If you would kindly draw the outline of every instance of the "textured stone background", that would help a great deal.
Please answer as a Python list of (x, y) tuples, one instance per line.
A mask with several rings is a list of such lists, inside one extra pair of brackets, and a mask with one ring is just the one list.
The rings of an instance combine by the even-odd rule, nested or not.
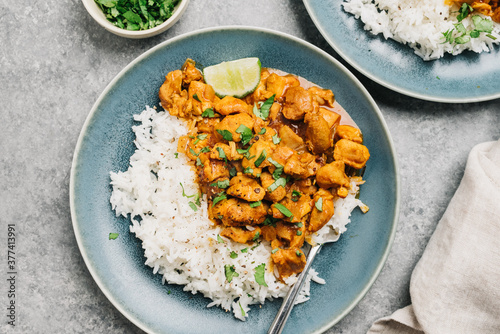
[[(78, 249), (72, 228), (69, 204), (69, 178), (72, 156), (80, 130), (93, 104), (105, 87), (123, 67), (146, 50), (167, 39), (196, 29), (221, 25), (245, 25), (271, 28), (299, 37), (338, 57), (321, 36), (310, 19), (302, 2), (298, 0), (210, 0), (192, 0), (180, 21), (164, 34), (145, 40), (129, 40), (115, 36), (98, 26), (88, 14), (80, 1), (63, 1), (1, 0), (0, 5), (0, 94), (1, 107), (0, 138), (0, 207), (1, 217), (0, 246), (0, 271), (3, 283), (6, 269), (6, 224), (16, 222), (19, 233), (17, 239), (18, 287), (18, 325), (14, 330), (5, 324), (5, 312), (1, 312), (0, 332), (25, 333), (142, 333), (117, 311), (101, 292), (88, 272)], [(475, 144), (500, 138), (500, 100), (469, 104), (443, 104), (426, 102), (400, 95), (369, 81), (353, 71), (372, 94), (384, 115), (394, 140), (401, 171), (401, 213), (395, 241), (386, 265), (372, 288), (355, 309), (326, 333), (364, 333), (375, 319), (389, 314), (410, 302), (408, 290), (410, 275), (437, 223), (460, 182), (468, 153)], [(1, 283), (0, 306), (6, 305), (7, 294)]]

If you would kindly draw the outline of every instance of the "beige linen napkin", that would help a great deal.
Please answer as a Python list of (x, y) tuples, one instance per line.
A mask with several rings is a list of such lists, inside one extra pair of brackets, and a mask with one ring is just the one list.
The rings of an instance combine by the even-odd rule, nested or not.
[(410, 334), (486, 333), (500, 333), (500, 141), (483, 143), (474, 147), (470, 153), (462, 181), (430, 240), (420, 260), (412, 273), (410, 285), (411, 305), (397, 311), (390, 316), (376, 321), (367, 334)]

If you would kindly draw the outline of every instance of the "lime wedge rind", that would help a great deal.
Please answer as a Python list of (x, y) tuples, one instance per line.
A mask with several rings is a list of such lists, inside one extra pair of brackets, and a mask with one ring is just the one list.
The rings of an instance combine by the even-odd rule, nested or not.
[(249, 57), (220, 63), (220, 64), (205, 67), (203, 71), (203, 75), (206, 83), (212, 86), (217, 96), (221, 98), (225, 96), (232, 96), (237, 98), (241, 98), (253, 92), (257, 87), (260, 81), (261, 63), (258, 57)]

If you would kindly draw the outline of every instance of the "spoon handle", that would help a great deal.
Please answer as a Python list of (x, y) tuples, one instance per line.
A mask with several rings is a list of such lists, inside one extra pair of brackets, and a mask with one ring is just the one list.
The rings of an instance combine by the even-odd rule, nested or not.
[(306, 264), (303, 270), (299, 276), (297, 281), (292, 287), (284, 299), (282, 304), (274, 320), (269, 329), (268, 334), (280, 334), (282, 331), (289, 316), (294, 305), (296, 299), (301, 289), (313, 261), (315, 257), (321, 248), (322, 244), (317, 244), (310, 249), (306, 259)]

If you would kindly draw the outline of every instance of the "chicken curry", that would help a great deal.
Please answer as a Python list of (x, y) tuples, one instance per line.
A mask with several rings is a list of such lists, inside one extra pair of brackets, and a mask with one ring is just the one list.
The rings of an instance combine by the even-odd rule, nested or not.
[(211, 86), (205, 83), (202, 74), (195, 66), (194, 61), (188, 59), (181, 69), (168, 73), (159, 93), (162, 107), (172, 115), (184, 119), (188, 125), (189, 134), (179, 139), (178, 150), (192, 160), (201, 190), (207, 196), (209, 219), (222, 227), (221, 235), (239, 243), (251, 243), (263, 239), (269, 241), (273, 250), (271, 256), (274, 267), (282, 280), (303, 270), (306, 260), (301, 248), (308, 237), (323, 227), (334, 215), (334, 199), (347, 196), (353, 178), (361, 183), (361, 179), (356, 172), (364, 168), (370, 156), (368, 149), (364, 146), (362, 132), (355, 126), (341, 123), (342, 114), (333, 111), (335, 100), (333, 91), (312, 85), (305, 88), (298, 76), (262, 68), (260, 82), (254, 91), (241, 99), (230, 96), (218, 97)]
[(490, 16), (494, 22), (500, 23), (500, 0), (446, 0), (445, 3), (451, 6), (454, 2), (460, 8), (464, 2), (470, 5), (474, 11), (475, 11), (486, 16)]

